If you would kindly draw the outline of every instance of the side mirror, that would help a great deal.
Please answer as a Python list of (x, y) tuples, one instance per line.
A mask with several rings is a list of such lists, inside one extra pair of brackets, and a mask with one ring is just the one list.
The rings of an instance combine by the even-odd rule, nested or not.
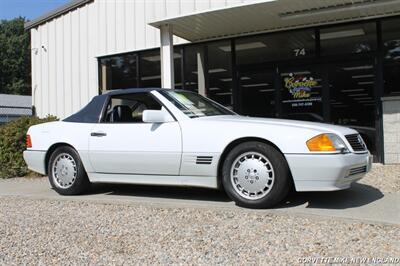
[(170, 114), (163, 106), (161, 110), (144, 110), (142, 115), (143, 119), (143, 122), (148, 123), (163, 123), (170, 122), (174, 121), (173, 117)]

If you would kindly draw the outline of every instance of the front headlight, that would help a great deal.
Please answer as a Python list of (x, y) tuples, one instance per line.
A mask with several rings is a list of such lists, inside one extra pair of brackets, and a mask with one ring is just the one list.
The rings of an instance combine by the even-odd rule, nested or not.
[(324, 134), (321, 134), (314, 137), (309, 140), (308, 140), (306, 144), (309, 150), (313, 152), (340, 152), (345, 153), (349, 152), (348, 148), (340, 137), (334, 134), (328, 133)]

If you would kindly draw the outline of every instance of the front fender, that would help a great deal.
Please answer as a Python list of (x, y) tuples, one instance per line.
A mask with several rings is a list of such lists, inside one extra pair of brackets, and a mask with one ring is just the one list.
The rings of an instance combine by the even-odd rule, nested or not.
[(185, 121), (181, 124), (183, 136), (183, 152), (203, 152), (222, 153), (228, 145), (238, 139), (249, 138), (262, 139), (275, 145), (283, 154), (290, 153), (301, 154), (310, 153), (306, 145), (306, 141), (321, 133), (321, 131), (307, 128), (302, 128), (286, 126), (254, 124), (245, 124), (239, 125), (235, 123), (228, 123), (209, 121)]

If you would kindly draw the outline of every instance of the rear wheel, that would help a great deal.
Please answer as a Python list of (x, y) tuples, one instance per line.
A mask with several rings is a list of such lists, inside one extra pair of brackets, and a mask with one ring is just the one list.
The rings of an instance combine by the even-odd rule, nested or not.
[(51, 154), (48, 165), (48, 175), (51, 186), (55, 190), (60, 194), (65, 195), (75, 195), (83, 193), (88, 188), (90, 183), (81, 161), (79, 155), (72, 147), (67, 146), (63, 146), (58, 148)]
[(235, 201), (240, 206), (252, 208), (268, 208), (274, 206), (285, 198), (289, 191), (291, 186), (291, 179), (289, 170), (284, 156), (272, 146), (261, 142), (247, 142), (240, 144), (230, 151), (223, 165), (222, 174), (222, 182), (225, 190), (231, 199)]

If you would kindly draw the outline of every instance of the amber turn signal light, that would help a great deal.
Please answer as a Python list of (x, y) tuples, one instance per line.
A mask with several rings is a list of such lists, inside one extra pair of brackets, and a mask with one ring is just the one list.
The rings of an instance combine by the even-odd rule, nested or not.
[(32, 143), (30, 135), (27, 134), (26, 137), (26, 147), (28, 148), (32, 148)]
[(334, 145), (334, 144), (327, 134), (321, 134), (317, 136), (316, 136), (309, 140), (306, 143), (309, 150), (313, 152), (322, 152), (333, 151), (337, 151), (337, 150)]

